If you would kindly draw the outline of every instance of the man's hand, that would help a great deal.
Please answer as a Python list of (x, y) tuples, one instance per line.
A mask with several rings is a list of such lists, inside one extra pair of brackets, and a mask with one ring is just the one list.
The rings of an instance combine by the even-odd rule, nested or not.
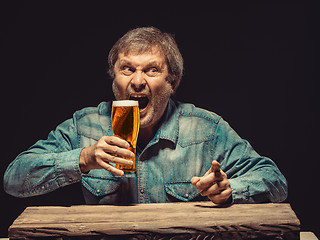
[(124, 140), (114, 136), (103, 136), (100, 140), (93, 145), (89, 147), (84, 148), (81, 152), (79, 160), (79, 165), (82, 172), (87, 172), (93, 169), (104, 169), (117, 175), (122, 176), (124, 172), (112, 166), (109, 162), (126, 166), (132, 166), (133, 162), (129, 160), (124, 159), (124, 157), (133, 159), (136, 155), (128, 149), (130, 145)]
[(229, 181), (228, 182), (227, 176), (220, 168), (220, 164), (215, 160), (214, 160), (211, 167), (205, 174), (203, 177), (194, 177), (191, 179), (191, 183), (199, 190), (202, 196), (207, 196), (213, 203), (220, 204), (226, 202), (231, 195), (232, 192)]

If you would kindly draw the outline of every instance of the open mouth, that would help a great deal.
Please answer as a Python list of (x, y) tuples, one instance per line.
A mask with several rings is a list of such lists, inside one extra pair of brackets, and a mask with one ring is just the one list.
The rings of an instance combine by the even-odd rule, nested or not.
[(130, 96), (129, 100), (130, 98), (130, 100), (134, 100), (138, 101), (139, 105), (139, 109), (141, 110), (146, 108), (149, 102), (149, 100), (147, 96)]

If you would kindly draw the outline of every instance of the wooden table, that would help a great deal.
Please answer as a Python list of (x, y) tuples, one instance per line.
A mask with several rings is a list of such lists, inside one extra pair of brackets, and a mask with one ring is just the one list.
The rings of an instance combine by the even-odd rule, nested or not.
[(46, 237), (61, 239), (299, 239), (300, 223), (289, 204), (239, 204), (228, 206), (219, 206), (209, 202), (192, 202), (186, 203), (144, 204), (125, 206), (108, 205), (59, 207), (55, 206), (41, 207), (28, 207), (14, 222), (9, 229), (9, 239), (31, 239), (35, 238), (42, 239)]

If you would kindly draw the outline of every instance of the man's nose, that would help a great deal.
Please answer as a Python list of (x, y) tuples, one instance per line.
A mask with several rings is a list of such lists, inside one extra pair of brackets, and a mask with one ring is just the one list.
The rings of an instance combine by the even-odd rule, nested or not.
[(137, 92), (139, 92), (143, 90), (145, 88), (146, 82), (143, 75), (143, 72), (139, 71), (136, 71), (133, 76), (132, 80), (131, 81), (131, 85), (133, 89)]

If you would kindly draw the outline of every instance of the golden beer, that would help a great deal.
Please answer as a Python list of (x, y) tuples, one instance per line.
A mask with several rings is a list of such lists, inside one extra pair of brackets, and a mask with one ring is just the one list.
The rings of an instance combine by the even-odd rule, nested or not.
[[(111, 119), (112, 117), (112, 127), (114, 136), (116, 136), (127, 141), (130, 145), (129, 150), (136, 154), (136, 147), (139, 129), (140, 121), (139, 112), (138, 101), (128, 100), (124, 100), (120, 101), (113, 101), (112, 108)], [(133, 161), (133, 165), (129, 167), (117, 164), (115, 167), (126, 172), (136, 172), (136, 165), (135, 158), (132, 159), (128, 159)]]

